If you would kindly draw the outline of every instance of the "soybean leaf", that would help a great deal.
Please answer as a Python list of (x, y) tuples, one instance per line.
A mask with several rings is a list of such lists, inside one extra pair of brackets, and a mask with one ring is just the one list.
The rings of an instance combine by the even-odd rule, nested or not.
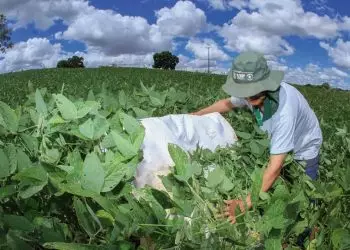
[(137, 149), (133, 146), (131, 142), (124, 138), (120, 135), (116, 131), (112, 130), (111, 133), (113, 139), (116, 146), (118, 150), (123, 156), (128, 157), (132, 157), (136, 155), (138, 153)]
[(83, 167), (83, 172), (81, 181), (83, 189), (85, 189), (96, 193), (100, 193), (103, 186), (105, 173), (100, 161), (95, 152), (88, 154), (85, 159)]
[(100, 108), (100, 104), (98, 102), (92, 101), (86, 101), (86, 102), (80, 105), (77, 109), (77, 118), (82, 118), (86, 116), (87, 114), (91, 113), (95, 114), (97, 113), (99, 108)]
[(261, 155), (263, 154), (264, 150), (263, 150), (261, 145), (259, 145), (255, 140), (251, 140), (253, 141), (250, 141), (250, 148), (252, 153), (260, 156)]
[(77, 197), (73, 197), (73, 204), (74, 210), (75, 210), (79, 225), (82, 227), (89, 236), (89, 237), (93, 237), (96, 234), (97, 230), (94, 223), (93, 224), (93, 220), (90, 215), (84, 203)]
[(263, 170), (259, 168), (255, 168), (252, 174), (251, 173), (252, 187), (251, 196), (252, 204), (257, 204), (257, 203), (259, 199), (260, 192), (262, 184), (263, 172)]
[(17, 157), (18, 171), (22, 171), (22, 170), (31, 166), (32, 164), (29, 157), (19, 148), (17, 148)]
[(1, 101), (0, 102), (0, 125), (1, 125), (6, 129), (13, 133), (16, 133), (18, 129), (19, 121), (19, 120), (14, 110), (10, 108), (7, 104)]
[(137, 107), (134, 107), (132, 108), (135, 113), (136, 117), (137, 118), (139, 119), (148, 117), (152, 116), (150, 115), (152, 114), (144, 110)]
[(10, 248), (10, 249), (17, 250), (32, 250), (32, 247), (22, 239), (18, 236), (18, 231), (10, 230), (9, 231), (6, 236), (7, 243)]
[(171, 157), (175, 165), (175, 171), (176, 175), (185, 177), (184, 176), (186, 175), (186, 168), (189, 164), (189, 159), (185, 151), (181, 148), (178, 146), (174, 144), (169, 144), (168, 146), (168, 150)]
[(44, 243), (44, 245), (43, 246), (48, 249), (65, 250), (73, 250), (71, 249), (78, 250), (100, 250), (117, 249), (112, 246), (109, 249), (108, 246), (102, 246), (83, 244), (73, 243), (55, 242), (47, 242), (49, 243)]
[(8, 177), (10, 174), (10, 163), (8, 158), (3, 149), (0, 148), (0, 179), (3, 178)]
[(28, 198), (35, 194), (39, 192), (45, 187), (48, 182), (48, 174), (42, 166), (36, 166), (32, 167), (26, 168), (14, 176), (13, 179), (16, 180), (20, 181), (20, 184), (19, 189), (20, 187), (19, 195), (24, 199)]
[(54, 95), (56, 103), (56, 104), (64, 120), (72, 120), (77, 119), (78, 115), (78, 112), (76, 106), (62, 94), (58, 94)]
[(100, 116), (96, 117), (95, 118), (93, 122), (94, 130), (94, 132), (93, 139), (96, 140), (102, 137), (108, 130), (110, 125), (108, 121), (103, 117), (98, 117)]
[(216, 187), (217, 186), (224, 180), (225, 174), (223, 170), (219, 167), (216, 167), (213, 171), (209, 172), (207, 180), (207, 187), (212, 188)]
[(35, 154), (38, 152), (39, 145), (38, 140), (36, 137), (26, 134), (21, 134), (21, 138), (25, 144), (27, 148), (30, 152), (30, 153)]
[(140, 123), (134, 118), (124, 113), (121, 113), (121, 121), (123, 126), (128, 134), (131, 135), (138, 132), (140, 129)]
[(90, 139), (92, 139), (94, 135), (94, 124), (90, 117), (89, 119), (79, 126), (79, 130), (81, 134)]
[(12, 195), (16, 193), (16, 185), (6, 185), (8, 186), (0, 187), (0, 200), (11, 196)]
[(35, 94), (36, 109), (38, 113), (43, 115), (45, 118), (47, 115), (47, 107), (45, 102), (40, 91), (37, 88)]
[(125, 94), (124, 90), (120, 90), (122, 91), (119, 91), (119, 95), (118, 97), (120, 98), (118, 98), (120, 106), (124, 108), (126, 108), (127, 100), (126, 94)]
[(9, 214), (5, 214), (3, 218), (4, 218), (5, 223), (13, 230), (19, 230), (28, 232), (32, 232), (34, 230), (34, 226), (26, 217), (22, 216), (13, 215)]
[(252, 138), (252, 135), (248, 133), (239, 131), (235, 131), (236, 135), (241, 138), (247, 140), (248, 140)]
[[(10, 144), (6, 146), (5, 149), (4, 149), (8, 158), (10, 166), (9, 167), (9, 173), (12, 174), (17, 170), (17, 161), (18, 163), (17, 155), (17, 151), (15, 146), (13, 145), (15, 144)], [(1, 162), (0, 164), (1, 166)]]

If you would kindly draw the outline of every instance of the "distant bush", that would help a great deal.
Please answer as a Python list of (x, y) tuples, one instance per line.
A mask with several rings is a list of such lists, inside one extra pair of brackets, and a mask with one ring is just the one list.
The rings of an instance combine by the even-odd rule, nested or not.
[(84, 63), (83, 64), (84, 58), (82, 57), (74, 56), (70, 58), (67, 59), (69, 60), (60, 60), (57, 64), (57, 68), (85, 68)]

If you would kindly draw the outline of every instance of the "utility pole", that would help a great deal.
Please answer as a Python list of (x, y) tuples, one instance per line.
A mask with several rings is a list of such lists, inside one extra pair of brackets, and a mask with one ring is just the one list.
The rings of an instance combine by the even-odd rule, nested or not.
[(210, 45), (207, 45), (208, 53), (208, 74), (210, 71), (210, 56), (209, 55)]

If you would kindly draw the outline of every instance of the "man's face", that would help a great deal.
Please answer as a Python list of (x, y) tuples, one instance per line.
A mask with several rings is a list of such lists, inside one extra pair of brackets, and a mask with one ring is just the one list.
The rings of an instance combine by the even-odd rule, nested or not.
[(262, 107), (265, 99), (266, 97), (264, 93), (260, 93), (256, 95), (251, 97), (245, 98), (253, 107)]

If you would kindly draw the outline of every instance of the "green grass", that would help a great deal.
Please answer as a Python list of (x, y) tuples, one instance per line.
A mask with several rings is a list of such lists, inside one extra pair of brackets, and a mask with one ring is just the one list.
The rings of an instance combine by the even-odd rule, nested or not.
[[(64, 83), (64, 94), (82, 97), (86, 97), (89, 91), (92, 90), (96, 92), (100, 90), (103, 84), (111, 91), (115, 92), (123, 88), (127, 93), (134, 87), (138, 87), (141, 79), (145, 86), (149, 86), (156, 85), (157, 89), (162, 90), (171, 87), (182, 90), (194, 96), (194, 99), (201, 98), (200, 102), (195, 102), (206, 105), (227, 95), (221, 90), (221, 85), (225, 82), (226, 76), (202, 73), (157, 70), (151, 69), (127, 68), (107, 68), (81, 69), (55, 69), (33, 70), (28, 71), (4, 74), (0, 75), (0, 93), (1, 100), (9, 104), (13, 107), (22, 103), (28, 93), (28, 82), (30, 81), (36, 89), (46, 87), (49, 92), (60, 92)], [(328, 89), (321, 87), (294, 85), (303, 93), (320, 120), (322, 119), (331, 126), (323, 127), (326, 137), (331, 136), (335, 127), (341, 128), (345, 125), (350, 128), (350, 110), (348, 107), (350, 103), (350, 92), (333, 89)], [(188, 107), (190, 112), (199, 108), (192, 105)]]

